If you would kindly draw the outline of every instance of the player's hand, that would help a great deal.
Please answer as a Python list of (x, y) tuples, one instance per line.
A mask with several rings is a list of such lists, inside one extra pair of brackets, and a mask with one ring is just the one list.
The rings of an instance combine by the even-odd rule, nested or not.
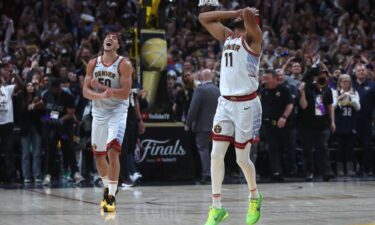
[(112, 90), (108, 88), (109, 89), (107, 89), (103, 92), (101, 94), (102, 99), (105, 99), (113, 97), (113, 91)]
[(93, 89), (98, 89), (100, 86), (101, 85), (97, 79), (91, 79), (91, 80), (90, 84)]
[(244, 10), (250, 10), (253, 14), (255, 16), (259, 16), (259, 10), (253, 7), (247, 7), (241, 10), (241, 15), (242, 15)]
[(234, 18), (241, 17), (242, 19), (243, 10), (245, 9), (238, 9), (240, 10), (236, 10), (234, 16), (233, 15)]
[(285, 118), (281, 117), (281, 119), (280, 117), (277, 123), (278, 128), (284, 128), (286, 124), (286, 120), (287, 121)]
[(184, 127), (184, 129), (187, 133), (190, 129), (186, 124)]
[(250, 9), (253, 13), (255, 16), (259, 16), (259, 10), (257, 8), (251, 7)]

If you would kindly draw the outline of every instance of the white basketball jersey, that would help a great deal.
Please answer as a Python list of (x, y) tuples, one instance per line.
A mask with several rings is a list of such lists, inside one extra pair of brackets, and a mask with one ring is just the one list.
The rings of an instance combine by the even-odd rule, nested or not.
[(250, 94), (257, 91), (259, 82), (258, 78), (260, 59), (260, 55), (253, 53), (245, 40), (245, 35), (241, 36), (236, 36), (232, 35), (227, 38), (224, 44), (221, 62), (220, 81), (220, 91), (223, 96), (241, 96)]
[[(119, 57), (110, 65), (105, 65), (102, 59), (102, 56), (98, 56), (96, 62), (95, 67), (93, 71), (93, 78), (98, 80), (101, 84), (113, 88), (120, 88), (120, 77), (121, 75), (119, 69), (120, 62), (125, 59), (121, 56), (117, 56)], [(129, 104), (129, 100), (123, 100), (115, 98), (108, 98), (110, 99), (93, 100), (92, 109), (92, 113), (94, 117), (105, 117), (111, 113), (126, 112)]]

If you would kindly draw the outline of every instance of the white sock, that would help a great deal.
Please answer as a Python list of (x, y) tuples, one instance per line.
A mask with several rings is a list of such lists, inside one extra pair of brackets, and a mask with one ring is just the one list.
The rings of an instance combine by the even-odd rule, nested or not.
[(257, 199), (259, 197), (259, 193), (257, 188), (253, 188), (255, 189), (250, 190), (249, 199)]
[(222, 208), (221, 199), (221, 194), (213, 194), (212, 199), (212, 205), (213, 207), (218, 209)]
[(117, 190), (118, 182), (119, 181), (108, 181), (109, 191), (109, 195), (115, 196)]
[(108, 176), (103, 176), (105, 177), (101, 177), (103, 184), (104, 187), (108, 188)]
[(217, 141), (213, 141), (213, 148), (211, 154), (211, 172), (212, 190), (213, 198), (212, 196), (213, 207), (217, 208), (221, 208), (221, 194), (222, 184), (224, 177), (225, 170), (224, 161), (225, 154), (229, 145), (229, 142)]
[(236, 158), (237, 162), (244, 174), (250, 191), (251, 198), (258, 198), (259, 195), (256, 186), (257, 188), (256, 181), (256, 174), (255, 167), (253, 163), (250, 159), (250, 152), (251, 144), (249, 143), (244, 147), (246, 148), (242, 149), (236, 148)]

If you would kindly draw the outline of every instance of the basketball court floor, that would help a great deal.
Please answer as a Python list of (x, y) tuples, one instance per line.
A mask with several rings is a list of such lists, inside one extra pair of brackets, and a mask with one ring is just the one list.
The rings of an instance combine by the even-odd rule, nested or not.
[[(112, 224), (119, 225), (204, 225), (210, 201), (210, 185), (180, 185), (178, 186), (153, 186), (122, 189), (117, 196), (118, 211), (114, 214), (105, 214), (100, 212), (99, 203), (102, 192), (101, 188), (42, 188), (0, 189), (1, 206), (0, 211), (0, 225), (14, 225), (18, 224), (33, 225), (61, 224), (76, 225)], [(298, 225), (329, 224), (334, 225), (371, 224), (375, 225), (375, 181), (352, 182), (308, 183), (259, 184), (259, 188), (264, 196), (263, 217), (259, 224), (286, 225), (294, 224)], [(245, 218), (247, 206), (247, 194), (246, 185), (224, 185), (223, 194), (223, 203), (230, 213), (229, 219), (221, 224), (240, 225), (245, 225)]]

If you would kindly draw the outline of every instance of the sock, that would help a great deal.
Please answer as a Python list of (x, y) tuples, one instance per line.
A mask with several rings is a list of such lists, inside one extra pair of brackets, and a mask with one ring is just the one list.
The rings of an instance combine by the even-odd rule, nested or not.
[(101, 177), (103, 184), (104, 187), (108, 188), (108, 176), (103, 176), (105, 177)]
[(222, 208), (221, 199), (221, 194), (213, 194), (212, 199), (212, 205), (214, 208), (218, 208), (218, 209)]
[(108, 181), (109, 191), (109, 195), (115, 196), (117, 189), (118, 181)]
[(211, 170), (212, 192), (213, 195), (212, 200), (213, 204), (212, 206), (216, 208), (221, 208), (221, 194), (222, 184), (224, 177), (225, 168), (224, 164), (224, 160), (225, 154), (229, 145), (229, 142), (215, 141), (213, 141), (213, 148), (211, 154)]
[(250, 190), (249, 199), (257, 199), (259, 197), (259, 193), (257, 188), (253, 188), (255, 189)]

